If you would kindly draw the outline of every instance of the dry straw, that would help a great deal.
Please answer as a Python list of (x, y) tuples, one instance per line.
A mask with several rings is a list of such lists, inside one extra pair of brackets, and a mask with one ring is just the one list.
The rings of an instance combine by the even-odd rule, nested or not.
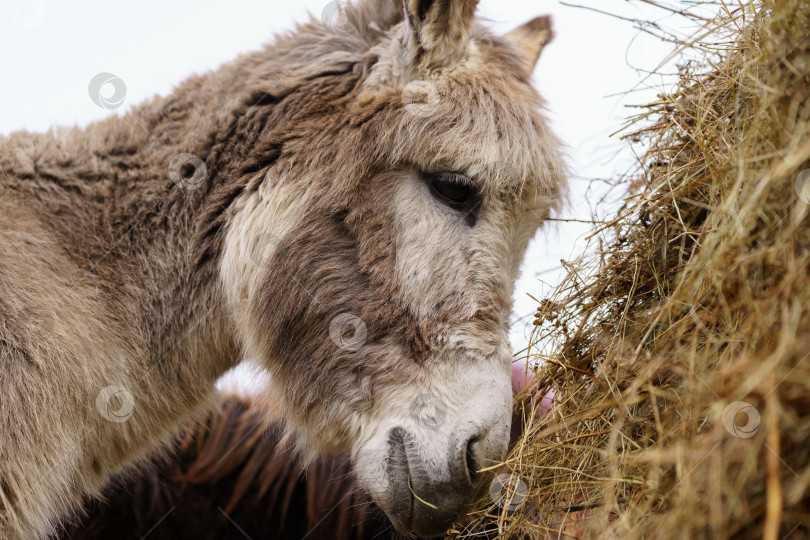
[[(528, 394), (555, 393), (555, 408), (542, 418), (525, 410), (527, 426), (522, 439), (499, 471), (513, 474), (528, 486), (528, 497), (519, 504), (487, 503), (474, 514), (475, 522), (452, 537), (555, 538), (808, 538), (810, 531), (810, 220), (800, 173), (810, 167), (810, 3), (806, 0), (684, 2), (670, 8), (702, 25), (692, 41), (683, 43), (678, 82), (627, 125), (622, 135), (644, 151), (637, 168), (614, 186), (627, 194), (622, 209), (592, 235), (590, 252), (573, 265), (563, 283), (542, 303), (536, 315), (533, 356), (543, 364)], [(717, 16), (704, 16), (712, 6)]]

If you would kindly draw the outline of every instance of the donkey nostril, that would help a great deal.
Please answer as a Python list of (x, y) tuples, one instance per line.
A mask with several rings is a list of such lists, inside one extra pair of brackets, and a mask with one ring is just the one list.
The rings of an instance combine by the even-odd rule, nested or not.
[(466, 446), (466, 466), (470, 480), (474, 485), (476, 482), (479, 474), (478, 471), (478, 467), (475, 458), (475, 454), (473, 446), (477, 441), (477, 438), (474, 437), (469, 440)]

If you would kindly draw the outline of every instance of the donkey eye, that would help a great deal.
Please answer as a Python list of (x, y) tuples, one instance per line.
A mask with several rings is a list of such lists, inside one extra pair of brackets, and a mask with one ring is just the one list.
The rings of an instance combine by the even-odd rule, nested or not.
[(439, 199), (454, 207), (459, 208), (467, 207), (475, 196), (475, 191), (470, 181), (466, 178), (457, 174), (428, 174), (427, 178), (432, 191)]

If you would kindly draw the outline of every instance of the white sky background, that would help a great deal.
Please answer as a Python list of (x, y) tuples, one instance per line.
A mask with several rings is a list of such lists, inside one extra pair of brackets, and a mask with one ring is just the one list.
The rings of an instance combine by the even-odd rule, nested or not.
[[(305, 21), (308, 11), (319, 19), (327, 0), (248, 0), (176, 2), (153, 0), (119, 4), (98, 0), (0, 0), (0, 135), (21, 129), (43, 131), (54, 125), (84, 125), (112, 114), (118, 114), (156, 94), (164, 95), (191, 73), (215, 69), (240, 53), (253, 50), (268, 42), (275, 32), (291, 29), (295, 21)], [(608, 137), (632, 111), (623, 105), (645, 103), (656, 96), (648, 87), (658, 82), (656, 77), (639, 84), (673, 49), (628, 22), (554, 1), (532, 0), (481, 0), (479, 11), (502, 33), (540, 14), (553, 14), (557, 38), (547, 47), (535, 73), (536, 86), (547, 100), (554, 128), (568, 145), (573, 174), (570, 206), (558, 217), (588, 220), (605, 187), (595, 179), (612, 177), (627, 171), (634, 159), (624, 143)], [(526, 346), (535, 304), (526, 293), (542, 298), (561, 277), (560, 259), (569, 260), (582, 251), (589, 224), (553, 223), (540, 232), (530, 247), (515, 296), (515, 323), (511, 337), (516, 353)], [(125, 105), (113, 112), (93, 104), (87, 91), (90, 80), (99, 72), (111, 72), (124, 80), (127, 90)], [(632, 18), (662, 20), (663, 12), (637, 0), (572, 0), (577, 3)], [(629, 95), (619, 95), (637, 86), (637, 91)]]

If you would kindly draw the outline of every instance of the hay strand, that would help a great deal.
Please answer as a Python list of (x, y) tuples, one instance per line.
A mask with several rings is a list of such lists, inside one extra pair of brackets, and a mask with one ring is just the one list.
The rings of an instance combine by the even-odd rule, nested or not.
[(530, 354), (541, 365), (527, 393), (537, 399), (553, 391), (555, 405), (543, 416), (523, 404), (526, 427), (521, 439), (499, 470), (525, 483), (527, 497), (516, 506), (489, 499), (474, 513), (474, 523), (450, 537), (554, 538), (563, 537), (604, 538), (807, 538), (810, 533), (810, 361), (810, 191), (803, 171), (810, 168), (810, 4), (804, 0), (655, 3), (664, 10), (694, 19), (698, 28), (693, 38), (678, 41), (658, 26), (645, 29), (679, 44), (678, 82), (640, 110), (623, 128), (622, 137), (640, 150), (637, 168), (613, 186), (626, 194), (622, 208), (596, 225), (588, 252), (567, 267), (568, 275), (538, 308)]

